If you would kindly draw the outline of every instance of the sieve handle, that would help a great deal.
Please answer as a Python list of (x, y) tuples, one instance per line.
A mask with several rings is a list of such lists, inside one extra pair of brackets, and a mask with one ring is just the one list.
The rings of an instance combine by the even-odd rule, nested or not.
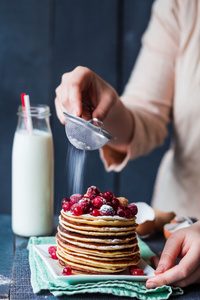
[(92, 125), (94, 121), (95, 122), (99, 124), (97, 125), (102, 131), (103, 127), (103, 122), (96, 118), (94, 118), (90, 120), (89, 119), (88, 123), (92, 123)]

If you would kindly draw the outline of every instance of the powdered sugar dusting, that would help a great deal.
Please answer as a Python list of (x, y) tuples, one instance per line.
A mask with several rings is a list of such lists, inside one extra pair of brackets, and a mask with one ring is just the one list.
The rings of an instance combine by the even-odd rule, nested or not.
[(4, 275), (0, 275), (0, 285), (7, 285), (11, 283), (11, 280), (7, 277), (2, 276)]
[(85, 161), (86, 153), (85, 151), (79, 150), (74, 147), (70, 144), (69, 144), (67, 156), (66, 167), (68, 170), (68, 175), (69, 189), (68, 194), (70, 195), (74, 194), (79, 193), (83, 190), (83, 178)]

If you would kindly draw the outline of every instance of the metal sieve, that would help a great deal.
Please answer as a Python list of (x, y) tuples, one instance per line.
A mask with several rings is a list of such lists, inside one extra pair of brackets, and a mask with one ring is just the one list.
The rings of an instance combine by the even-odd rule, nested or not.
[(103, 122), (99, 120), (96, 118), (90, 119), (92, 120), (87, 121), (79, 117), (77, 117), (67, 113), (64, 113), (66, 117), (65, 127), (65, 131), (68, 138), (71, 144), (77, 148), (81, 150), (94, 150), (98, 149), (102, 147), (112, 139), (114, 139), (114, 137), (108, 133), (108, 132), (103, 129)]

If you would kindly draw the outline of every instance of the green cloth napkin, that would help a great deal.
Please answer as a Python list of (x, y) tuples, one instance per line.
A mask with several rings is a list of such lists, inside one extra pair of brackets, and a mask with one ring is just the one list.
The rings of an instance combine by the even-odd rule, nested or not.
[[(104, 293), (111, 294), (119, 296), (123, 296), (136, 297), (139, 299), (143, 299), (147, 300), (154, 299), (168, 299), (172, 295), (178, 295), (183, 294), (182, 289), (178, 288), (173, 288), (169, 286), (164, 286), (153, 289), (147, 289), (144, 282), (133, 282), (121, 280), (115, 280), (103, 281), (92, 283), (69, 284), (59, 279), (55, 279), (42, 260), (34, 250), (32, 246), (42, 244), (55, 244), (55, 237), (30, 237), (28, 246), (29, 252), (29, 260), (31, 272), (31, 282), (33, 289), (34, 293), (38, 293), (42, 290), (49, 290), (54, 296), (71, 295), (81, 293)], [(142, 240), (138, 239), (140, 248), (141, 256), (146, 260), (154, 254), (146, 244)]]

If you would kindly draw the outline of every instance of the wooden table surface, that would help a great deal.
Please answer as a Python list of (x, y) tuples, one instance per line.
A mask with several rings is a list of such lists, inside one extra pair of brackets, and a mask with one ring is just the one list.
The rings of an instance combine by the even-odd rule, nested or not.
[[(113, 295), (93, 294), (80, 294), (66, 297), (55, 297), (47, 291), (45, 291), (39, 294), (34, 294), (30, 282), (30, 270), (28, 262), (28, 254), (27, 245), (28, 239), (15, 236), (12, 232), (11, 225), (11, 217), (8, 215), (0, 215), (0, 299), (12, 299), (16, 300), (29, 299), (62, 299), (83, 300), (81, 299), (95, 300), (102, 299), (100, 300), (131, 299), (128, 297), (118, 297)], [(180, 296), (171, 297), (171, 299), (189, 300), (194, 299), (200, 299), (200, 284), (192, 285), (184, 289), (184, 294)], [(145, 241), (155, 253), (162, 251), (165, 241), (163, 235), (159, 234), (151, 235), (151, 238), (146, 239)], [(58, 218), (55, 218), (55, 226), (56, 224)]]

